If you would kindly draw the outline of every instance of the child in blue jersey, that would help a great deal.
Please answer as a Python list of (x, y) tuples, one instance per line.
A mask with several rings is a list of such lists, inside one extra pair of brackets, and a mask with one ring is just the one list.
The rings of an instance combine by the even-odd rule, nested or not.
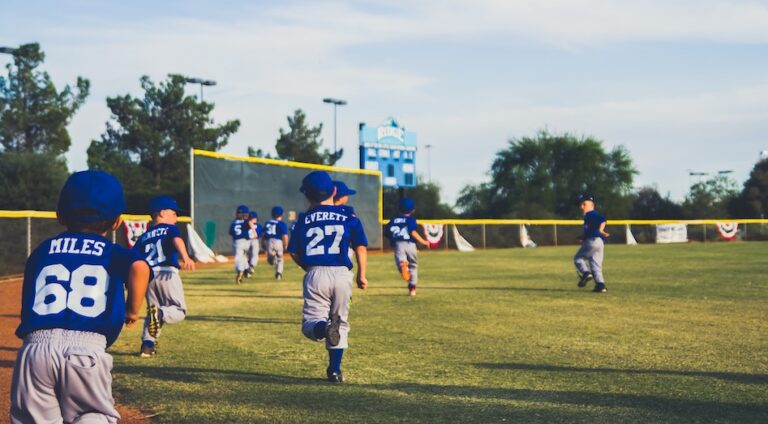
[[(152, 221), (151, 225), (135, 244), (133, 250), (144, 257), (152, 268), (154, 276), (150, 282), (146, 293), (147, 307), (147, 315), (145, 319), (140, 352), (140, 357), (150, 357), (156, 354), (156, 342), (163, 324), (173, 324), (184, 320), (187, 310), (182, 283), (178, 270), (182, 268), (186, 270), (195, 270), (195, 264), (190, 258), (180, 232), (176, 225), (177, 213), (180, 209), (176, 201), (168, 196), (159, 196), (152, 199), (149, 204)], [(179, 256), (184, 261), (179, 264)]]
[(258, 264), (260, 245), (260, 239), (264, 232), (263, 227), (258, 222), (258, 215), (256, 211), (250, 211), (248, 220), (250, 229), (249, 236), (250, 243), (249, 248), (249, 268), (246, 273), (246, 277), (250, 277), (255, 272), (255, 268)]
[(245, 205), (241, 205), (236, 208), (235, 217), (231, 224), (229, 232), (233, 240), (234, 258), (236, 275), (235, 280), (235, 284), (241, 284), (244, 276), (249, 267), (248, 262), (248, 252), (250, 248), (250, 227), (248, 222), (249, 208)]
[(399, 201), (399, 208), (400, 214), (391, 219), (386, 226), (385, 234), (389, 237), (390, 243), (394, 250), (394, 254), (395, 264), (402, 277), (408, 284), (409, 295), (416, 296), (417, 276), (417, 249), (415, 243), (416, 241), (428, 248), (431, 246), (417, 231), (418, 227), (417, 221), (412, 215), (415, 210), (415, 204), (412, 199), (405, 197)]
[[(347, 205), (349, 201), (349, 196), (356, 194), (356, 190), (350, 188), (342, 181), (333, 181), (334, 187), (336, 191), (333, 200), (334, 205), (343, 207), (345, 211), (349, 212), (349, 214), (356, 217), (356, 215), (353, 207)], [(355, 252), (351, 248), (347, 251), (351, 261)]]
[(284, 262), (283, 253), (288, 244), (288, 230), (287, 226), (283, 221), (283, 208), (275, 205), (272, 209), (272, 219), (266, 222), (264, 226), (267, 252), (267, 259), (269, 263), (275, 267), (275, 276), (276, 280), (281, 280), (284, 267)]
[[(604, 238), (610, 237), (608, 233), (604, 231), (607, 223), (607, 219), (599, 215), (595, 209), (595, 201), (594, 196), (587, 194), (582, 194), (579, 198), (580, 209), (584, 215), (583, 235), (582, 244), (574, 257), (574, 262), (579, 276), (578, 287), (585, 287), (587, 283), (590, 279), (594, 279), (595, 285), (593, 292), (600, 293), (605, 293), (607, 290), (602, 272), (602, 264), (604, 256)], [(589, 261), (589, 267), (586, 266), (585, 260)]]
[(364, 290), (367, 286), (367, 240), (361, 221), (346, 209), (333, 204), (334, 184), (325, 171), (313, 171), (304, 178), (300, 190), (310, 202), (310, 208), (299, 215), (293, 226), (288, 251), (293, 259), (306, 272), (303, 282), (304, 305), (302, 315), (302, 333), (311, 340), (318, 341), (325, 339), (329, 357), (326, 375), (330, 382), (343, 382), (341, 367), (343, 353), (348, 346), (348, 335), (350, 328), (348, 318), (352, 287), (352, 264), (347, 252), (350, 247), (354, 249), (357, 257), (358, 270), (356, 279), (358, 287)]
[[(129, 328), (135, 325), (151, 273), (146, 261), (134, 252), (110, 242), (105, 236), (119, 227), (126, 204), (122, 187), (114, 176), (101, 171), (92, 170), (75, 173), (68, 178), (60, 193), (57, 209), (57, 218), (68, 230), (43, 242), (33, 251), (26, 264), (22, 292), (20, 322), (15, 334), (24, 340), (15, 364), (11, 392), (11, 423), (94, 422), (116, 423), (120, 416), (115, 408), (111, 390), (112, 357), (104, 351), (115, 342), (124, 324)], [(123, 290), (127, 288), (127, 302)]]

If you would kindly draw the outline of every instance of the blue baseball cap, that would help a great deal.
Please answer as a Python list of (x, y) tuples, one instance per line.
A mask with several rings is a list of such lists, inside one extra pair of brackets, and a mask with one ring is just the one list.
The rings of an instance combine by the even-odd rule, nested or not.
[(126, 205), (123, 188), (117, 178), (110, 174), (99, 170), (87, 170), (72, 174), (67, 180), (61, 190), (58, 201), (57, 212), (64, 222), (72, 222), (89, 223), (113, 220), (118, 217), (125, 211)]
[(248, 206), (244, 205), (239, 205), (236, 210), (236, 213), (239, 214), (249, 213), (249, 209)]
[(306, 197), (312, 201), (319, 202), (327, 199), (333, 195), (334, 187), (334, 183), (328, 173), (324, 171), (313, 171), (306, 175), (302, 181), (302, 185), (300, 188), (300, 192), (304, 193)]
[(414, 209), (415, 211), (415, 204), (414, 202), (411, 198), (405, 197), (400, 200), (399, 204), (399, 208), (400, 212), (404, 213), (408, 213), (413, 211)]
[(181, 213), (182, 209), (178, 205), (175, 199), (168, 196), (163, 195), (155, 197), (150, 200), (149, 205), (150, 213), (156, 213), (167, 209), (176, 211)]
[(353, 195), (356, 194), (356, 190), (351, 189), (342, 181), (333, 181), (334, 187), (336, 188), (336, 192), (335, 197), (338, 198), (345, 196)]
[(258, 218), (258, 213), (255, 211), (250, 211), (249, 215), (249, 219), (252, 218)]
[(282, 216), (284, 212), (282, 207), (278, 206), (274, 206), (271, 211), (271, 213), (273, 217)]
[(585, 201), (592, 201), (594, 204), (595, 200), (595, 199), (593, 195), (592, 194), (588, 194), (584, 193), (586, 194), (581, 194), (578, 199), (578, 202), (579, 204)]

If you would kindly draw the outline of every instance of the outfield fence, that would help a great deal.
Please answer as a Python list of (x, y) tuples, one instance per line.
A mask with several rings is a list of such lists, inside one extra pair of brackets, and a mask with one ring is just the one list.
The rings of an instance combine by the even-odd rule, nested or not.
[[(539, 246), (577, 245), (582, 232), (582, 220), (530, 220), (453, 219), (449, 220), (419, 220), (420, 224), (442, 225), (444, 234), (439, 244), (440, 249), (457, 249), (453, 231), (454, 225), (460, 235), (476, 249), (523, 247), (522, 232), (527, 233), (529, 239)], [(768, 219), (715, 219), (711, 220), (625, 220), (609, 221), (605, 231), (611, 233), (608, 244), (627, 244), (627, 230), (638, 244), (656, 243), (657, 225), (682, 224), (686, 226), (688, 242), (710, 243), (724, 241), (717, 224), (738, 222), (738, 230), (734, 232), (733, 240), (750, 241), (768, 240)], [(22, 274), (26, 259), (33, 249), (44, 240), (62, 232), (65, 228), (58, 223), (54, 212), (36, 211), (0, 211), (0, 276)], [(127, 233), (122, 227), (106, 236), (120, 245), (127, 246)], [(179, 217), (179, 228), (186, 240), (187, 226), (182, 224), (192, 221), (189, 217)], [(123, 220), (146, 221), (151, 218), (147, 215), (123, 215)], [(385, 232), (385, 223), (381, 222), (381, 233)], [(384, 248), (388, 250), (389, 244), (385, 243)]]

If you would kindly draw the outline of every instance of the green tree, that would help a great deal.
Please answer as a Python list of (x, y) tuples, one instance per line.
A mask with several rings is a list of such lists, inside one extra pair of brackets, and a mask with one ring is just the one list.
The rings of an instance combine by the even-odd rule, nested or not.
[[(443, 219), (455, 217), (456, 215), (452, 208), (448, 205), (441, 202), (441, 188), (439, 184), (432, 182), (420, 182), (415, 188), (409, 188), (404, 190), (404, 195), (413, 199), (416, 205), (417, 209), (416, 215), (422, 219)], [(398, 208), (400, 196), (398, 188), (389, 187), (385, 187), (383, 193), (383, 213), (385, 218), (388, 219), (398, 214)], [(419, 177), (419, 180), (423, 181), (423, 177)]]
[(764, 159), (756, 163), (743, 187), (741, 193), (733, 199), (729, 206), (729, 210), (734, 217), (749, 218), (764, 218), (768, 213), (768, 159)]
[(724, 218), (730, 216), (728, 209), (729, 205), (738, 194), (738, 186), (736, 181), (726, 175), (717, 175), (709, 179), (695, 183), (690, 188), (682, 205), (685, 217), (689, 219), (701, 219)]
[(69, 174), (66, 163), (62, 155), (56, 155), (49, 153), (7, 151), (0, 154), (0, 199), (1, 209), (22, 210), (56, 210), (59, 192)]
[(215, 125), (210, 115), (215, 105), (184, 94), (184, 77), (171, 74), (167, 80), (157, 85), (144, 75), (140, 80), (145, 95), (141, 98), (135, 98), (129, 95), (108, 97), (107, 104), (113, 114), (100, 140), (93, 140), (88, 149), (88, 164), (90, 168), (101, 169), (114, 174), (124, 182), (129, 211), (144, 212), (148, 198), (160, 193), (171, 194), (184, 204), (189, 203), (189, 153), (191, 148), (216, 151), (226, 145), (229, 137), (237, 131), (240, 124), (239, 120), (228, 121), (221, 125)]
[(682, 207), (668, 197), (670, 196), (662, 197), (655, 187), (642, 187), (637, 192), (632, 195), (632, 204), (630, 214), (630, 219), (682, 219), (684, 216)]
[(83, 104), (89, 93), (89, 81), (81, 77), (77, 77), (76, 90), (67, 85), (61, 91), (57, 90), (48, 73), (37, 69), (44, 62), (45, 56), (37, 42), (20, 46), (12, 52), (14, 63), (6, 65), (8, 77), (0, 77), (0, 143), (3, 151), (44, 153), (58, 155), (67, 152), (72, 142), (66, 127), (79, 107)]
[(510, 140), (508, 148), (498, 152), (490, 170), (490, 182), (463, 188), (456, 203), (465, 216), (493, 218), (545, 218), (556, 217), (571, 218), (579, 214), (576, 199), (580, 193), (589, 192), (595, 194), (600, 211), (611, 217), (626, 217), (629, 212), (631, 190), (633, 178), (636, 173), (629, 152), (621, 145), (608, 152), (605, 151), (600, 140), (591, 137), (579, 138), (568, 134), (554, 135), (542, 130), (536, 136)]
[(309, 163), (329, 165), (333, 165), (343, 156), (343, 149), (340, 149), (336, 152), (331, 152), (326, 149), (320, 152), (320, 149), (323, 142), (320, 136), (322, 129), (322, 123), (315, 127), (309, 127), (306, 121), (306, 115), (301, 109), (297, 109), (294, 113), (294, 117), (287, 117), (289, 128), (287, 132), (280, 127), (279, 134), (275, 148), (279, 159)]

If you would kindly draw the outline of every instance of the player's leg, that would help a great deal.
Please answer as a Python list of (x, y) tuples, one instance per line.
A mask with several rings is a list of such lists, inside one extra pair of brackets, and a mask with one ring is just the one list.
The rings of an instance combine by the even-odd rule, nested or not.
[(254, 239), (250, 241), (250, 258), (249, 265), (250, 263), (251, 272), (253, 272), (253, 269), (257, 266), (259, 257), (259, 239)]
[(409, 275), (408, 284), (409, 294), (413, 296), (416, 294), (416, 287), (418, 280), (418, 261), (417, 259), (418, 251), (415, 243), (406, 243), (407, 245), (405, 251), (406, 258), (407, 258)]
[(284, 257), (283, 252), (284, 248), (282, 240), (276, 240), (275, 247), (275, 278), (279, 280), (282, 276), (284, 268)]
[(49, 344), (39, 343), (29, 343), (25, 341), (18, 353), (13, 373), (11, 388), (11, 405), (10, 416), (12, 424), (37, 423), (59, 423), (63, 421), (56, 392), (55, 374), (50, 371), (54, 369), (52, 348)]
[[(157, 324), (153, 324), (152, 313), (150, 309), (152, 307), (158, 308), (160, 305), (158, 294), (160, 283), (159, 281), (160, 273), (156, 267), (153, 271), (157, 271), (153, 278), (149, 283), (146, 294), (146, 301), (148, 309), (144, 322), (143, 330), (141, 338), (142, 342), (140, 350), (140, 356), (145, 357), (149, 357), (155, 354), (155, 346), (156, 338), (159, 337), (161, 329), (159, 328), (160, 320)], [(157, 329), (151, 329), (151, 325), (157, 325)]]
[(573, 259), (577, 272), (579, 279), (577, 283), (578, 287), (584, 287), (588, 281), (593, 277), (586, 263), (586, 259), (588, 259), (590, 255), (590, 247), (589, 240), (585, 240), (580, 247)]
[(304, 303), (302, 313), (302, 332), (305, 337), (315, 341), (323, 340), (326, 336), (326, 332), (329, 321), (332, 291), (332, 281), (325, 267), (313, 267), (308, 270), (304, 277), (303, 284), (303, 293)]
[(68, 336), (70, 345), (63, 350), (60, 359), (62, 366), (61, 375), (58, 388), (61, 410), (65, 422), (90, 423), (116, 423), (120, 416), (115, 408), (111, 390), (112, 382), (111, 372), (113, 363), (112, 357), (104, 351), (106, 344), (104, 337), (94, 333), (79, 332), (75, 337)]
[(594, 292), (605, 292), (605, 282), (602, 270), (602, 265), (604, 257), (604, 244), (603, 240), (599, 238), (596, 238), (591, 241), (592, 246), (590, 258), (589, 257), (590, 268), (596, 284)]
[(343, 377), (341, 366), (344, 350), (348, 348), (348, 338), (350, 330), (349, 317), (349, 310), (352, 293), (352, 282), (353, 276), (352, 272), (344, 267), (334, 267), (332, 273), (333, 273), (334, 287), (331, 303), (330, 315), (332, 318), (332, 325), (337, 327), (339, 336), (337, 344), (333, 345), (333, 341), (330, 333), (326, 340), (326, 347), (329, 353), (329, 363), (326, 374), (329, 381), (337, 383), (343, 382)]
[(244, 275), (248, 268), (247, 252), (249, 245), (249, 240), (243, 239), (239, 239), (235, 241), (235, 265), (237, 274), (236, 283), (240, 284)]
[(157, 291), (158, 302), (161, 313), (161, 324), (173, 324), (184, 320), (186, 315), (187, 308), (181, 279), (178, 272), (174, 269), (162, 272), (160, 277), (161, 281)]
[(278, 239), (270, 238), (267, 241), (267, 262), (272, 266), (274, 265), (275, 255), (275, 245)]
[(407, 254), (406, 253), (408, 242), (396, 242), (394, 245), (394, 256), (395, 264), (397, 269), (404, 281), (409, 281), (411, 277), (410, 274)]

